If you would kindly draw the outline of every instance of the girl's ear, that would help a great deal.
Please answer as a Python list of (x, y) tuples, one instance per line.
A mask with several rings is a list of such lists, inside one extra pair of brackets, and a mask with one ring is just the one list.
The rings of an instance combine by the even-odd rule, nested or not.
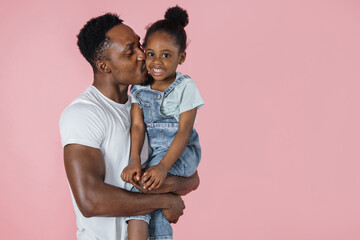
[(180, 65), (185, 61), (186, 57), (186, 52), (185, 51), (180, 54), (179, 63)]

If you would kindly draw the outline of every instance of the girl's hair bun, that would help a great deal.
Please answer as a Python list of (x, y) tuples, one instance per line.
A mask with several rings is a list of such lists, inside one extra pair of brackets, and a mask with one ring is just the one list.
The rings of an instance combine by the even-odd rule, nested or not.
[(168, 9), (165, 14), (165, 19), (173, 22), (177, 22), (179, 24), (183, 27), (185, 27), (189, 22), (187, 11), (181, 8), (177, 5), (176, 6)]

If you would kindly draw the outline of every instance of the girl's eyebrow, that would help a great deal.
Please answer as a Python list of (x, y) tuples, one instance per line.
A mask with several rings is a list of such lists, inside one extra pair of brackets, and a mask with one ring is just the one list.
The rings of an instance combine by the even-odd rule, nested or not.
[[(172, 51), (167, 49), (163, 49), (163, 50), (160, 51), (162, 52), (172, 52)], [(149, 51), (154, 51), (154, 50), (150, 48), (146, 48), (146, 51), (151, 50)]]

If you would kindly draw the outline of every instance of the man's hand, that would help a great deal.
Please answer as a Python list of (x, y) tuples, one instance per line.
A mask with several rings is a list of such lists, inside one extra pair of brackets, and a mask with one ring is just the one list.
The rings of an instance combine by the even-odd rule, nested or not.
[(142, 176), (141, 181), (144, 185), (142, 186), (146, 189), (151, 190), (159, 188), (163, 183), (167, 175), (168, 170), (160, 163), (147, 169), (145, 171)]
[(136, 162), (131, 161), (127, 167), (125, 168), (121, 174), (121, 179), (122, 177), (123, 181), (130, 183), (134, 185), (137, 185), (137, 182), (140, 180), (142, 168), (141, 169), (141, 164)]
[(166, 219), (171, 223), (177, 223), (178, 220), (181, 215), (183, 215), (183, 210), (185, 209), (185, 205), (183, 201), (180, 196), (172, 194), (168, 194), (169, 207), (167, 208), (162, 209), (162, 211)]

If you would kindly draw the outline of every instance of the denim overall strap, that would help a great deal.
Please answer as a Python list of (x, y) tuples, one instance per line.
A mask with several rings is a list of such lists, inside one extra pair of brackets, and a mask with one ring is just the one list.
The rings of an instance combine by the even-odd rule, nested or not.
[(181, 81), (187, 78), (191, 78), (187, 75), (183, 75), (181, 76), (174, 81), (164, 92), (164, 98), (178, 85)]

